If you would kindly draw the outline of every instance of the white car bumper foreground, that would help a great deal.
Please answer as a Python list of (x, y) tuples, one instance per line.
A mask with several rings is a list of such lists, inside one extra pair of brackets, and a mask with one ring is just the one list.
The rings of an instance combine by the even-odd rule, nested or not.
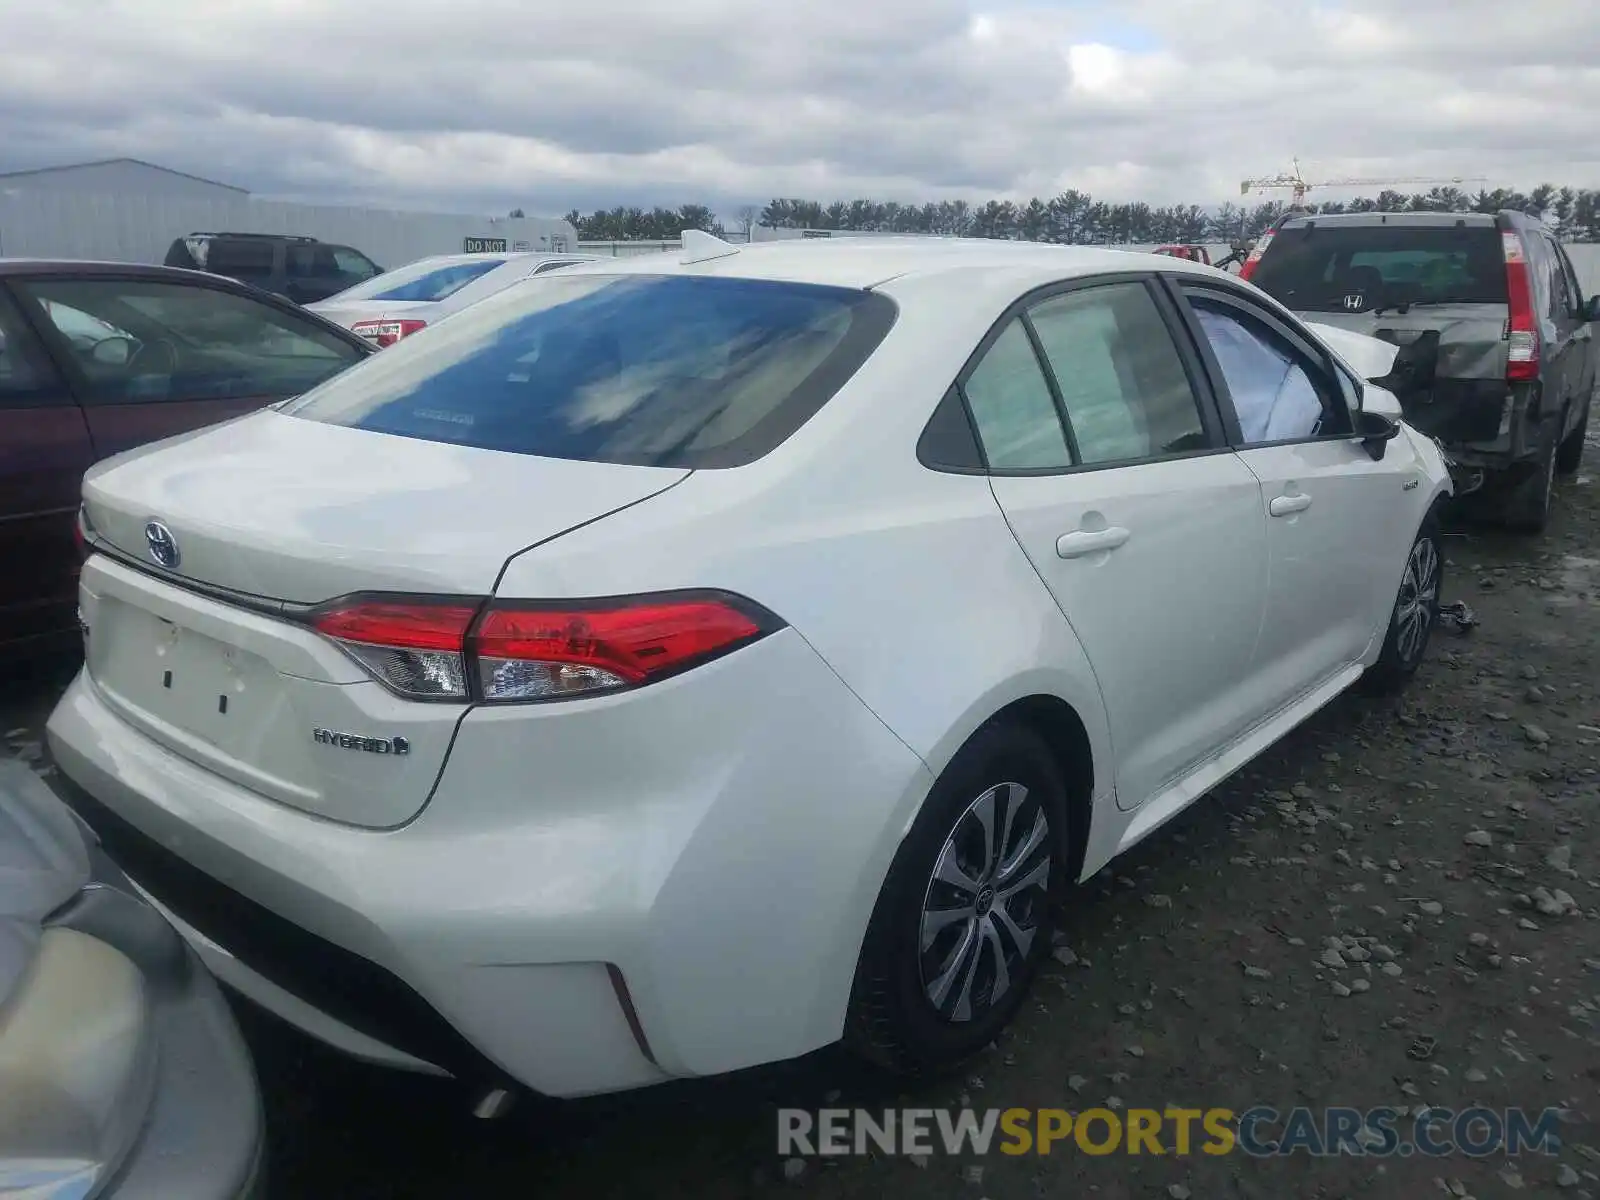
[(630, 694), (545, 705), (472, 709), (463, 719), (430, 803), (415, 819), (393, 831), (363, 830), (311, 817), (245, 790), (156, 745), (110, 712), (85, 672), (73, 683), (49, 722), (50, 748), (65, 778), (61, 787), (138, 885), (161, 904), (223, 979), (305, 1030), (365, 1058), (466, 1076), (481, 1068), (548, 1095), (569, 1096), (630, 1088), (677, 1076), (712, 1074), (806, 1053), (840, 1036), (863, 931), (892, 856), (931, 780), (922, 762), (859, 701), (795, 631), (786, 629), (712, 664)]

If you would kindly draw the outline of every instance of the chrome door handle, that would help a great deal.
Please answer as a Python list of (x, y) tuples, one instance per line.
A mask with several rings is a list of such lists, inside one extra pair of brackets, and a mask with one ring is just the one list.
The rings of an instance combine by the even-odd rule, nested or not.
[(1269, 513), (1275, 517), (1286, 517), (1306, 510), (1312, 505), (1312, 497), (1302, 493), (1293, 495), (1284, 495), (1273, 498), (1269, 504)]
[(1057, 555), (1064, 559), (1083, 557), (1096, 552), (1113, 550), (1123, 545), (1130, 538), (1130, 530), (1119, 527), (1110, 527), (1096, 531), (1078, 530), (1061, 536), (1056, 543)]

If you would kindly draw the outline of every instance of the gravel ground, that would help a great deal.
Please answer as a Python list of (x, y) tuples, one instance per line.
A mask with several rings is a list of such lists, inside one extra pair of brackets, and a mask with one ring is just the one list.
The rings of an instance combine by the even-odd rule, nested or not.
[[(257, 1013), (241, 1012), (268, 1098), (274, 1197), (431, 1197), (530, 1190), (542, 1197), (877, 1197), (897, 1193), (978, 1200), (1091, 1194), (1100, 1197), (1251, 1197), (1600, 1196), (1600, 1040), (1600, 652), (1600, 484), (1584, 474), (1560, 487), (1557, 516), (1542, 540), (1462, 528), (1450, 534), (1446, 598), (1468, 600), (1482, 624), (1467, 634), (1440, 633), (1419, 679), (1398, 703), (1347, 697), (1078, 892), (1066, 918), (1061, 953), (1012, 1031), (962, 1077), (899, 1097), (834, 1051), (740, 1076), (567, 1105), (524, 1102), (498, 1123), (475, 1122), (451, 1086), (348, 1064)], [(775, 1156), (775, 1106), (1091, 1107), (1115, 1102), (1130, 1108), (1326, 1105), (1567, 1108), (1561, 1155), (1479, 1159), (1086, 1156), (1066, 1146), (1047, 1157), (813, 1160), (786, 1164)], [(0, 728), (38, 730), (61, 678), (45, 669), (0, 697)]]

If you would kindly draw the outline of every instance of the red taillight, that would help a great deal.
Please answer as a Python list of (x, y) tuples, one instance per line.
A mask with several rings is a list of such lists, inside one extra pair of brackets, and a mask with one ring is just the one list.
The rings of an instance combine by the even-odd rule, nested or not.
[(1530, 278), (1524, 250), (1517, 234), (1510, 230), (1502, 232), (1508, 301), (1507, 341), (1508, 345), (1507, 379), (1513, 381), (1537, 380), (1539, 374), (1540, 346), (1538, 328), (1534, 313)]
[(478, 664), (478, 680), (485, 700), (536, 699), (643, 684), (701, 662), (758, 638), (764, 631), (763, 623), (725, 598), (697, 598), (633, 600), (614, 607), (523, 607), (515, 605), (490, 608), (472, 636)]
[(390, 346), (425, 327), (427, 322), (421, 320), (406, 319), (402, 320), (371, 320), (358, 322), (351, 326), (352, 332), (382, 348)]
[(467, 603), (358, 600), (321, 611), (312, 618), (312, 627), (332, 639), (380, 681), (402, 695), (422, 699), (468, 699), (465, 659), (466, 634), (481, 604), (475, 600)]
[(1275, 231), (1268, 230), (1256, 242), (1241, 267), (1240, 278), (1244, 280), (1249, 280), (1257, 268), (1268, 247), (1275, 236)]
[(311, 623), (393, 690), (414, 698), (507, 701), (554, 699), (639, 686), (698, 665), (760, 638), (780, 623), (768, 613), (740, 599), (720, 593), (685, 593), (584, 604), (497, 602), (474, 623), (480, 602), (357, 601), (318, 613)]

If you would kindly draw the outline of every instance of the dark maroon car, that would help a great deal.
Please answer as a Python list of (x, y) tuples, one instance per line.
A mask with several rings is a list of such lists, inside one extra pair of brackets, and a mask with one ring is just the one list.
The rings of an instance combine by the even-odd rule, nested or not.
[(98, 263), (0, 260), (0, 563), (0, 653), (10, 654), (74, 632), (78, 554), (73, 536), (82, 476), (91, 463), (127, 449), (245, 413), (302, 392), (374, 352), (365, 341), (293, 304), (218, 276), (170, 268)]

